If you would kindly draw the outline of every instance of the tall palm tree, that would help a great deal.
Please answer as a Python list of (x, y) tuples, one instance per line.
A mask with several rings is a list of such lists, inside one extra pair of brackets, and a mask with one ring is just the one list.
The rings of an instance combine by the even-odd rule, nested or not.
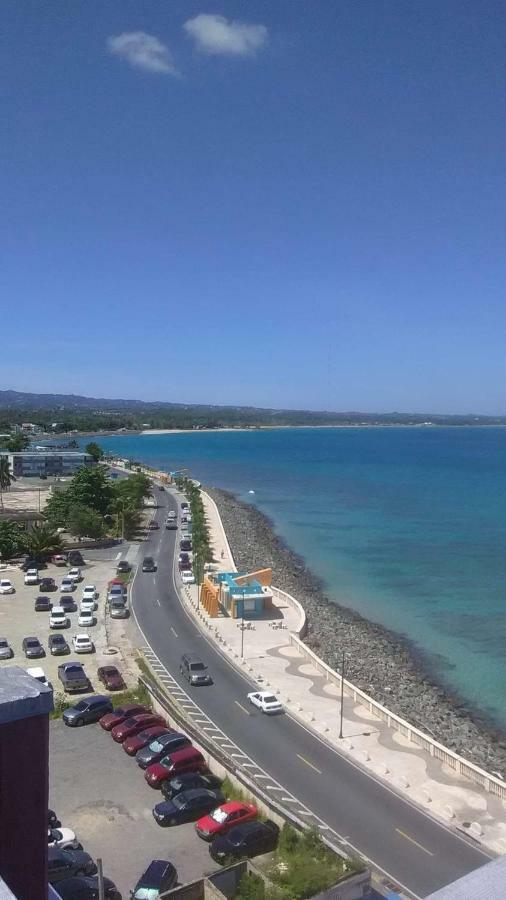
[(25, 547), (31, 557), (40, 558), (48, 557), (62, 549), (61, 538), (51, 525), (46, 523), (34, 526), (32, 530), (28, 532), (25, 537)]
[(16, 480), (9, 467), (8, 455), (0, 455), (0, 506), (3, 510), (3, 492), (10, 488), (12, 482)]

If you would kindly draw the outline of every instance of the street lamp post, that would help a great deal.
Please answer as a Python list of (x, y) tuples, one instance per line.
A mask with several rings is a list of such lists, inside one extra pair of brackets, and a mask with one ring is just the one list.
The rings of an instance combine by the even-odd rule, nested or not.
[(241, 659), (245, 658), (244, 657), (244, 631), (245, 627), (244, 622), (244, 600), (243, 598), (242, 605), (242, 609), (241, 632)]
[(340, 703), (340, 722), (339, 739), (343, 739), (343, 717), (344, 695), (344, 688), (345, 666), (345, 654), (343, 651), (342, 655), (341, 672), (341, 680)]

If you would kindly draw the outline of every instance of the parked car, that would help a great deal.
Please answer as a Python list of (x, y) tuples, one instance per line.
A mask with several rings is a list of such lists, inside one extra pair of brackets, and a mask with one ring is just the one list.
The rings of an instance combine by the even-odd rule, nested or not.
[(107, 601), (110, 602), (116, 599), (126, 600), (127, 594), (127, 589), (123, 583), (110, 582), (108, 588), (107, 597)]
[(128, 718), (112, 729), (111, 734), (115, 742), (120, 743), (128, 737), (137, 733), (152, 725), (165, 725), (165, 721), (162, 717), (151, 712), (134, 715)]
[(113, 712), (113, 706), (109, 697), (100, 695), (95, 695), (81, 699), (76, 705), (66, 709), (63, 713), (62, 718), (66, 725), (74, 727), (93, 723), (99, 721), (104, 715)]
[(182, 501), (180, 505), (181, 509), (181, 510), (185, 510), (185, 511), (189, 509), (189, 506), (187, 502), (186, 501)]
[(6, 638), (0, 636), (0, 659), (7, 659), (11, 658), (14, 654), (12, 649), (9, 644)]
[(188, 680), (191, 685), (208, 685), (213, 683), (207, 667), (197, 655), (188, 653), (182, 655), (180, 666), (180, 672)]
[(53, 655), (61, 655), (69, 653), (70, 651), (69, 645), (62, 634), (50, 634), (48, 640), (48, 648), (52, 656)]
[(136, 760), (139, 766), (143, 769), (160, 761), (171, 752), (182, 747), (191, 745), (191, 742), (187, 736), (177, 731), (171, 730), (155, 739), (136, 754)]
[(71, 578), (65, 576), (61, 581), (59, 589), (61, 593), (72, 592), (76, 589), (75, 581)]
[(52, 603), (49, 597), (40, 595), (36, 598), (34, 606), (34, 610), (37, 612), (47, 611), (51, 612), (52, 608)]
[(116, 726), (120, 724), (130, 717), (141, 714), (150, 712), (149, 708), (143, 705), (136, 703), (132, 703), (116, 708), (113, 713), (105, 716), (100, 722), (101, 727), (105, 730), (110, 731)]
[(206, 762), (202, 754), (197, 749), (190, 745), (174, 751), (168, 756), (163, 758), (163, 765), (157, 763), (147, 768), (144, 774), (145, 779), (150, 786), (154, 788), (160, 788), (163, 781), (170, 779), (187, 772), (202, 772), (206, 770), (207, 766)]
[(161, 787), (162, 793), (166, 799), (170, 800), (181, 792), (200, 788), (213, 791), (219, 790), (223, 780), (211, 773), (201, 774), (197, 772), (189, 772), (173, 778), (169, 781), (164, 781)]
[(25, 585), (37, 585), (39, 582), (39, 578), (38, 569), (34, 568), (29, 568), (26, 572), (24, 577), (24, 581)]
[(57, 554), (53, 555), (52, 560), (53, 564), (58, 567), (65, 567), (67, 564), (67, 559), (66, 555), (62, 554)]
[(180, 542), (180, 550), (187, 552), (193, 551), (192, 550), (192, 541), (187, 538), (182, 538)]
[(157, 725), (155, 726), (151, 726), (136, 734), (126, 739), (122, 744), (123, 749), (129, 756), (135, 756), (138, 751), (152, 742), (157, 738), (173, 730), (166, 727), (167, 726)]
[(83, 576), (80, 568), (78, 567), (71, 567), (68, 573), (68, 577), (72, 578), (75, 582), (79, 582), (83, 580)]
[(190, 561), (190, 557), (188, 552), (184, 551), (181, 551), (178, 556), (178, 563)]
[(4, 579), (0, 579), (0, 594), (6, 595), (15, 593), (15, 589), (11, 581), (8, 579), (2, 578)]
[(252, 692), (247, 695), (248, 701), (259, 709), (264, 713), (268, 714), (279, 713), (283, 711), (283, 707), (282, 704), (276, 696), (269, 692)]
[(72, 691), (91, 690), (91, 684), (81, 663), (77, 662), (68, 662), (58, 665), (58, 677), (62, 684), (66, 692), (71, 693)]
[(144, 557), (142, 564), (142, 572), (155, 572), (157, 568), (153, 558), (151, 557)]
[(196, 580), (192, 570), (190, 569), (187, 570), (183, 569), (180, 574), (181, 574), (181, 579), (183, 584), (194, 584)]
[(96, 601), (97, 595), (96, 586), (92, 584), (88, 584), (83, 587), (82, 592), (82, 600), (91, 600)]
[(211, 791), (206, 789), (198, 788), (179, 793), (170, 800), (165, 800), (155, 805), (153, 812), (153, 816), (158, 825), (164, 827), (173, 826), (193, 821), (210, 812), (227, 799), (220, 791)]
[[(61, 900), (99, 900), (100, 895), (99, 891), (98, 880), (97, 876), (90, 876), (80, 875), (66, 878), (58, 883), (57, 888), (58, 894)], [(103, 877), (104, 891), (104, 900), (121, 900), (121, 894), (118, 890), (115, 884), (110, 878)]]
[(158, 530), (159, 528), (159, 523), (155, 520), (151, 520), (148, 525), (148, 529), (151, 530)]
[(97, 873), (97, 868), (90, 855), (82, 850), (51, 848), (48, 851), (48, 880), (50, 884), (56, 884), (62, 880), (78, 874), (87, 874), (91, 875)]
[(80, 606), (80, 613), (88, 613), (93, 614), (96, 603), (92, 600), (82, 600)]
[(61, 826), (61, 822), (58, 818), (54, 810), (48, 808), (48, 828), (58, 828)]
[(198, 835), (204, 840), (209, 841), (215, 837), (226, 833), (236, 826), (257, 818), (258, 810), (254, 805), (237, 801), (229, 801), (216, 808), (212, 813), (203, 817), (196, 822), (195, 829)]
[(118, 574), (127, 573), (131, 571), (131, 565), (128, 561), (124, 560), (122, 560), (118, 562), (118, 564), (116, 570)]
[(40, 683), (47, 687), (52, 689), (52, 685), (48, 680), (43, 669), (40, 667), (28, 667), (26, 670), (27, 674), (28, 674)]
[(81, 609), (78, 619), (78, 626), (86, 628), (95, 626), (96, 621), (94, 615), (92, 611), (85, 610)]
[(70, 621), (65, 611), (62, 607), (58, 606), (54, 606), (51, 611), (49, 622), (49, 626), (51, 629), (64, 628), (70, 626)]
[(21, 570), (25, 572), (31, 569), (36, 569), (41, 570), (47, 568), (47, 564), (42, 558), (32, 557), (27, 557), (21, 566)]
[(178, 564), (179, 570), (181, 574), (183, 571), (192, 571), (192, 565), (191, 561), (189, 559), (179, 562)]
[(177, 530), (178, 526), (177, 521), (174, 517), (173, 519), (168, 518), (165, 523), (165, 528), (168, 530)]
[(67, 612), (73, 612), (77, 610), (77, 605), (75, 599), (70, 595), (61, 595), (59, 601), (59, 605)]
[(83, 632), (84, 633), (79, 633), (73, 636), (72, 641), (73, 648), (75, 652), (80, 653), (92, 653), (94, 650), (94, 646), (92, 640), (88, 634)]
[(85, 561), (82, 555), (79, 550), (70, 550), (67, 554), (67, 561), (68, 565), (73, 566), (83, 566)]
[(23, 639), (22, 648), (27, 658), (37, 658), (45, 656), (45, 651), (39, 639), (31, 636)]
[(125, 598), (118, 598), (113, 600), (109, 604), (109, 611), (111, 618), (120, 619), (124, 618), (128, 618), (130, 614), (128, 606), (126, 602)]
[(156, 859), (152, 861), (138, 880), (131, 894), (132, 900), (154, 900), (163, 893), (171, 889), (176, 886), (178, 879), (177, 871), (171, 863), (165, 860)]
[(48, 847), (52, 847), (62, 849), (72, 848), (73, 849), (80, 849), (80, 846), (75, 834), (71, 829), (61, 827), (57, 829), (48, 828)]
[(255, 820), (240, 825), (235, 826), (226, 834), (215, 837), (209, 848), (209, 853), (214, 861), (223, 865), (228, 865), (240, 859), (254, 857), (275, 850), (277, 846), (279, 837), (279, 827), (271, 821), (264, 822)]
[(104, 667), (99, 667), (97, 673), (99, 681), (101, 681), (108, 690), (123, 690), (126, 686), (122, 676), (116, 666), (102, 666)]
[(39, 585), (39, 589), (44, 592), (52, 592), (57, 590), (57, 586), (55, 580), (49, 577), (44, 577), (40, 579)]

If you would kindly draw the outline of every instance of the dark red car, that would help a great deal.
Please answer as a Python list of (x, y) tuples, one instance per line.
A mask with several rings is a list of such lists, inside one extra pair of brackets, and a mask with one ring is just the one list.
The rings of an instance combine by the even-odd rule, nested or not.
[(101, 681), (108, 690), (120, 690), (125, 688), (126, 686), (122, 676), (116, 666), (104, 666), (99, 668), (97, 673), (99, 681)]
[(195, 830), (200, 837), (205, 840), (210, 841), (216, 836), (225, 834), (236, 826), (257, 818), (258, 814), (257, 808), (251, 804), (235, 801), (230, 801), (219, 806), (209, 814), (199, 819), (195, 824)]
[(150, 713), (142, 713), (126, 719), (121, 723), (112, 729), (111, 734), (115, 742), (122, 743), (125, 739), (138, 733), (153, 725), (165, 725), (165, 720), (160, 716)]
[(128, 755), (133, 756), (137, 753), (137, 751), (148, 745), (152, 740), (172, 731), (173, 730), (161, 725), (155, 725), (147, 728), (137, 734), (130, 737), (125, 740), (122, 745), (124, 750)]
[(100, 724), (103, 729), (107, 731), (111, 731), (116, 726), (120, 724), (128, 718), (141, 713), (150, 713), (150, 711), (147, 707), (140, 704), (129, 704), (116, 708), (113, 713), (108, 713), (100, 719)]

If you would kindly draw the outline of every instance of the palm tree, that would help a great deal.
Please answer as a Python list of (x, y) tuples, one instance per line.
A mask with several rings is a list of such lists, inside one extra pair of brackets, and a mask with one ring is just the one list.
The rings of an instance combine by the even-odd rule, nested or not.
[(62, 544), (60, 536), (49, 523), (43, 523), (39, 525), (35, 525), (33, 529), (26, 534), (25, 539), (25, 547), (31, 557), (38, 558), (43, 558), (48, 557), (62, 549)]
[(8, 456), (6, 455), (0, 455), (0, 505), (3, 510), (3, 491), (7, 490), (10, 488), (12, 481), (15, 481), (16, 479), (10, 470)]

